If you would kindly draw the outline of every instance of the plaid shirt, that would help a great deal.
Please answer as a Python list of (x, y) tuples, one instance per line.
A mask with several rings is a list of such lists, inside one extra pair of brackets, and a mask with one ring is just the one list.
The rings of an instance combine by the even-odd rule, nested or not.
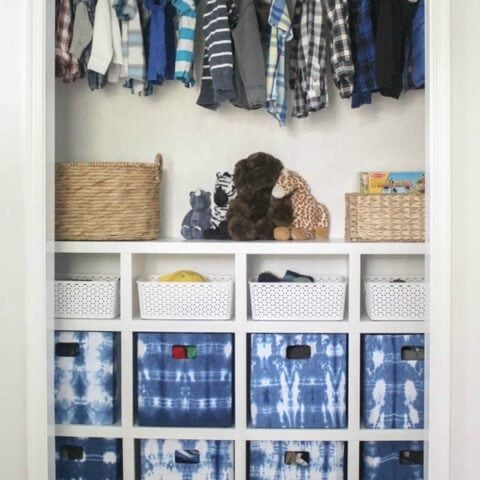
[(330, 60), (334, 82), (338, 89), (342, 98), (347, 98), (351, 96), (353, 90), (354, 70), (351, 49), (349, 29), (349, 11), (347, 2), (343, 0), (303, 0), (299, 29), (298, 40), (294, 57), (297, 65), (291, 70), (294, 75), (290, 82), (295, 91), (292, 115), (296, 117), (304, 117), (325, 107), (328, 103), (328, 98), (326, 78), (327, 72), (327, 34), (330, 39), (330, 46), (331, 56)]
[(287, 114), (287, 102), (285, 88), (285, 60), (286, 42), (293, 38), (293, 33), (291, 28), (291, 24), (285, 0), (273, 0), (271, 7), (269, 18), (269, 23), (271, 26), (271, 32), (267, 66), (267, 110), (271, 114), (279, 121), (280, 125), (285, 125)]
[(372, 21), (371, 0), (358, 0), (357, 7), (357, 18), (355, 32), (356, 51), (355, 52), (355, 82), (354, 91), (352, 97), (352, 108), (357, 108), (365, 104), (370, 104), (372, 92), (377, 91), (376, 72), (376, 52), (373, 25)]
[(56, 69), (56, 76), (63, 79), (66, 82), (71, 82), (81, 77), (81, 70), (78, 60), (69, 53), (72, 36), (73, 23), (72, 6), (70, 0), (57, 0), (56, 11), (56, 42), (55, 47)]

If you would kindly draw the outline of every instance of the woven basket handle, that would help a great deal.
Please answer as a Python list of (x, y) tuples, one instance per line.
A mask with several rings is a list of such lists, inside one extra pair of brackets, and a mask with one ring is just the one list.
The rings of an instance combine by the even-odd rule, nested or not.
[(157, 177), (161, 182), (162, 173), (163, 159), (161, 154), (159, 153), (157, 153), (155, 157), (155, 168), (157, 176)]

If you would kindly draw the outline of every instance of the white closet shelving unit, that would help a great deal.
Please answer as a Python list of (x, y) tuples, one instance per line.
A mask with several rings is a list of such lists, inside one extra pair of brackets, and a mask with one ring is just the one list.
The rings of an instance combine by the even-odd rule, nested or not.
[[(135, 479), (135, 440), (144, 438), (163, 439), (190, 439), (233, 440), (235, 445), (235, 480), (246, 480), (248, 472), (246, 457), (247, 442), (253, 440), (334, 440), (347, 442), (347, 475), (349, 480), (359, 480), (360, 441), (373, 440), (427, 440), (427, 432), (423, 430), (371, 430), (362, 428), (360, 417), (360, 347), (361, 335), (367, 333), (427, 333), (429, 321), (368, 321), (363, 313), (362, 279), (366, 273), (423, 273), (427, 244), (397, 244), (383, 243), (359, 244), (333, 240), (328, 242), (221, 242), (166, 240), (151, 242), (56, 242), (57, 269), (82, 268), (93, 274), (95, 269), (102, 268), (101, 273), (121, 273), (121, 317), (113, 320), (93, 320), (55, 319), (55, 330), (120, 331), (121, 339), (121, 420), (114, 426), (55, 426), (56, 435), (67, 436), (121, 438), (123, 443), (123, 479), (131, 480)], [(302, 333), (348, 333), (348, 429), (256, 429), (248, 427), (248, 360), (247, 355), (248, 335), (255, 332)], [(136, 425), (134, 406), (134, 333), (151, 331), (166, 332), (232, 332), (235, 338), (235, 381), (234, 388), (235, 426), (231, 428), (174, 428), (140, 427)], [(347, 306), (344, 321), (252, 321), (249, 317), (248, 278), (265, 268), (290, 269), (292, 265), (309, 273), (341, 273), (348, 278)], [(139, 315), (136, 279), (146, 273), (170, 271), (174, 265), (185, 265), (210, 273), (209, 269), (218, 268), (222, 274), (231, 274), (235, 280), (235, 299), (233, 320), (217, 321), (140, 320)]]

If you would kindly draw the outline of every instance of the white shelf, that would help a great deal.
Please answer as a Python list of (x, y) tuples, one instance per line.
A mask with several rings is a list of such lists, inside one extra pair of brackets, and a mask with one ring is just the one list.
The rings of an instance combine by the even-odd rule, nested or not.
[[(348, 458), (347, 477), (357, 479), (360, 442), (371, 440), (384, 441), (425, 440), (426, 432), (422, 430), (370, 430), (361, 428), (360, 407), (361, 373), (360, 369), (361, 335), (367, 333), (426, 333), (428, 322), (369, 321), (362, 310), (362, 280), (365, 266), (374, 267), (380, 262), (385, 268), (391, 261), (402, 264), (404, 258), (409, 267), (420, 265), (418, 257), (426, 254), (428, 246), (424, 244), (398, 243), (350, 243), (339, 240), (324, 242), (250, 242), (161, 240), (153, 242), (56, 242), (56, 252), (73, 255), (73, 265), (84, 265), (83, 258), (76, 254), (89, 253), (87, 267), (94, 268), (96, 253), (102, 266), (102, 255), (119, 254), (121, 283), (121, 318), (113, 320), (75, 319), (55, 319), (55, 328), (62, 330), (113, 331), (121, 334), (121, 422), (113, 426), (60, 425), (56, 427), (56, 434), (62, 436), (123, 438), (123, 456), (124, 478), (135, 478), (135, 453), (134, 440), (139, 439), (202, 439), (235, 441), (235, 480), (246, 480), (246, 442), (256, 440), (348, 441)], [(235, 401), (235, 428), (183, 428), (141, 427), (134, 424), (134, 332), (223, 332), (235, 334)], [(348, 392), (348, 429), (255, 429), (247, 427), (248, 411), (248, 335), (252, 333), (343, 333), (349, 335)], [(171, 268), (184, 254), (188, 260), (182, 259), (187, 265), (194, 255), (217, 255), (230, 255), (228, 262), (218, 265), (221, 270), (227, 264), (235, 278), (234, 318), (228, 321), (206, 320), (145, 320), (138, 318), (138, 301), (136, 279), (151, 268), (149, 254), (164, 255), (155, 259), (156, 267)], [(344, 321), (256, 321), (251, 319), (248, 312), (248, 284), (249, 268), (262, 268), (266, 265), (283, 269), (296, 261), (299, 269), (324, 268), (337, 270), (348, 277), (348, 295)], [(196, 268), (201, 268), (204, 260), (196, 258)], [(315, 256), (331, 256), (317, 262)], [(266, 256), (256, 260), (255, 255)], [(261, 263), (268, 256), (268, 262)]]
[(328, 241), (299, 241), (295, 242), (263, 241), (246, 242), (226, 241), (189, 241), (178, 239), (165, 239), (156, 241), (116, 242), (62, 241), (56, 242), (55, 247), (57, 253), (116, 253), (149, 254), (235, 254), (239, 253), (250, 254), (295, 255), (309, 254), (332, 255), (355, 253), (377, 255), (421, 255), (426, 253), (428, 244), (422, 243), (356, 243), (346, 242), (341, 239), (332, 239)]

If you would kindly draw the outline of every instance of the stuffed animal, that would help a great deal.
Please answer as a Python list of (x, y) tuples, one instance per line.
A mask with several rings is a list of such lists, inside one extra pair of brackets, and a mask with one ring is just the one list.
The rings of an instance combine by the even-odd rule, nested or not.
[(281, 199), (272, 198), (271, 192), (283, 168), (281, 161), (266, 153), (258, 152), (236, 163), (233, 179), (237, 192), (237, 197), (230, 203), (227, 214), (229, 236), (234, 240), (264, 240), (273, 239), (273, 233), (275, 226), (290, 226), (293, 219), (293, 214), (290, 197), (285, 197)]
[(226, 217), (230, 201), (234, 199), (236, 195), (236, 189), (233, 180), (232, 174), (225, 172), (217, 172), (215, 185), (214, 202), (215, 205), (212, 212), (210, 227), (204, 233), (204, 238), (209, 239), (223, 240), (229, 238), (227, 218)]
[(276, 240), (287, 240), (292, 239), (296, 240), (327, 239), (329, 235), (330, 220), (328, 210), (325, 205), (318, 202), (310, 192), (310, 188), (305, 180), (298, 173), (284, 169), (281, 173), (272, 191), (272, 196), (277, 199), (281, 199), (287, 197), (291, 198), (293, 210), (293, 221), (289, 227), (279, 226), (275, 227), (274, 236)]
[(203, 233), (210, 225), (211, 211), (210, 207), (211, 203), (211, 193), (199, 189), (194, 192), (190, 192), (190, 201), (191, 209), (184, 218), (182, 223), (181, 234), (185, 239), (199, 239), (204, 238)]

